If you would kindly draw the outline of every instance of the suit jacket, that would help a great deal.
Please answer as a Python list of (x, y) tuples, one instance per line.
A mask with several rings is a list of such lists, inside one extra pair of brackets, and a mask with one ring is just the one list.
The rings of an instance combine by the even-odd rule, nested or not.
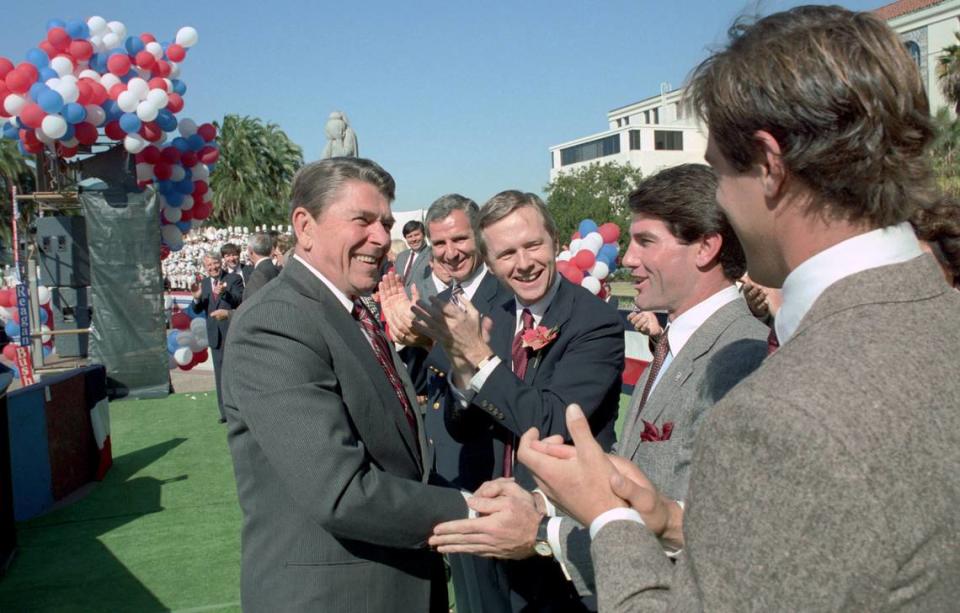
[[(440, 556), (424, 547), (435, 524), (468, 515), (461, 493), (427, 484), (426, 448), (423, 425), (418, 418), (418, 441), (407, 423), (401, 405), (359, 325), (327, 287), (298, 261), (291, 259), (268, 292), (257, 292), (238, 312), (225, 354), (224, 401), (240, 506), (243, 512), (241, 591), (244, 611), (306, 611), (329, 610), (408, 611), (446, 610), (446, 593)], [(414, 393), (396, 354), (391, 352), (409, 397)]]
[[(409, 273), (404, 280), (405, 287), (409, 287), (419, 280), (429, 278), (430, 274), (430, 263), (432, 251), (432, 247), (426, 245), (416, 256)], [(410, 248), (398, 254), (395, 264), (395, 269), (398, 275), (403, 275), (408, 259), (414, 256), (414, 252)]]
[(427, 270), (425, 275), (423, 278), (417, 279), (413, 283), (416, 287), (421, 300), (428, 300), (430, 296), (435, 296), (439, 294), (435, 283), (433, 279), (431, 270)]
[(249, 280), (254, 270), (254, 266), (251, 264), (245, 264), (239, 267), (239, 272), (245, 285)]
[(825, 290), (800, 323), (795, 335), (710, 411), (700, 430), (694, 455), (684, 526), (686, 548), (676, 566), (666, 560), (655, 537), (636, 523), (612, 522), (600, 530), (592, 545), (600, 605), (605, 610), (782, 610), (954, 611), (960, 596), (960, 420), (960, 384), (955, 356), (960, 355), (960, 294), (946, 286), (934, 260), (926, 255), (904, 263), (875, 268), (842, 279)]
[(225, 341), (230, 322), (230, 318), (219, 320), (209, 316), (212, 312), (221, 309), (233, 310), (237, 308), (241, 303), (243, 291), (243, 283), (241, 277), (236, 274), (221, 272), (219, 279), (226, 284), (226, 289), (214, 298), (212, 292), (212, 279), (208, 276), (201, 281), (201, 298), (195, 301), (196, 310), (206, 314), (206, 325), (209, 347), (214, 350), (221, 350)]
[(249, 273), (243, 291), (243, 301), (248, 300), (253, 294), (264, 286), (271, 280), (279, 275), (279, 270), (268, 257), (266, 258)]
[[(718, 309), (699, 327), (675, 356), (651, 393), (639, 417), (654, 424), (661, 432), (666, 421), (674, 424), (671, 437), (666, 441), (641, 441), (643, 426), (637, 415), (638, 405), (650, 374), (649, 368), (636, 384), (616, 452), (641, 468), (659, 492), (675, 500), (685, 500), (695, 439), (700, 425), (713, 406), (734, 386), (757, 368), (766, 357), (769, 329), (753, 316), (741, 297)], [(593, 593), (595, 589), (588, 529), (566, 516), (561, 522), (560, 539), (564, 565), (571, 579), (581, 593)]]

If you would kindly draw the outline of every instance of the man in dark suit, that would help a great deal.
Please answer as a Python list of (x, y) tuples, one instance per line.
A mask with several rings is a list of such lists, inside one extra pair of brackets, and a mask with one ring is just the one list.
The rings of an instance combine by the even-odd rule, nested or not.
[[(520, 484), (533, 487), (532, 477), (514, 462), (515, 439), (532, 426), (562, 437), (568, 436), (562, 416), (567, 403), (581, 402), (590, 416), (592, 429), (609, 449), (613, 444), (624, 356), (623, 326), (614, 308), (557, 274), (555, 262), (557, 244), (556, 228), (543, 202), (533, 194), (506, 190), (485, 203), (474, 225), (482, 252), (498, 279), (512, 290), (510, 298), (494, 306), (487, 324), (469, 301), (460, 307), (435, 303), (430, 309), (418, 309), (417, 330), (434, 336), (449, 356), (452, 368), (442, 394), (448, 429), (455, 438), (486, 446), (486, 462), (472, 466), (474, 478), (515, 477)], [(503, 564), (512, 610), (580, 610), (584, 608), (573, 589), (550, 559), (535, 558)], [(527, 516), (543, 514), (530, 508), (524, 509)], [(490, 517), (488, 523), (498, 522), (501, 517)], [(504, 508), (501, 516), (517, 509)]]
[(435, 523), (468, 515), (465, 497), (458, 490), (429, 485), (428, 443), (409, 379), (381, 329), (358, 299), (376, 288), (380, 263), (388, 251), (394, 180), (371, 160), (335, 157), (307, 165), (296, 174), (291, 192), (292, 222), (297, 238), (296, 252), (267, 291), (259, 291), (238, 311), (227, 347), (224, 393), (239, 501), (243, 512), (241, 599), (245, 611), (447, 611), (445, 578), (440, 556), (426, 548), (426, 538)]
[[(710, 129), (706, 157), (718, 176), (717, 200), (743, 243), (751, 279), (764, 286), (784, 289), (768, 359), (716, 405), (702, 424), (695, 448), (681, 538), (686, 546), (675, 565), (664, 556), (659, 538), (665, 534), (662, 497), (642, 474), (618, 474), (590, 435), (575, 406), (568, 411), (576, 448), (542, 443), (532, 430), (521, 443), (520, 459), (534, 471), (546, 492), (590, 530), (599, 601), (605, 610), (717, 610), (954, 611), (960, 598), (960, 412), (956, 357), (960, 352), (960, 295), (945, 284), (934, 260), (923, 253), (908, 220), (915, 209), (935, 203), (928, 148), (934, 134), (919, 69), (895, 33), (877, 16), (834, 7), (804, 6), (732, 28), (730, 44), (695, 69), (688, 92)], [(890, 342), (890, 330), (908, 343)]]
[(409, 288), (418, 282), (429, 278), (432, 248), (426, 242), (424, 223), (416, 220), (411, 220), (405, 224), (401, 231), (409, 248), (398, 254), (395, 263), (395, 270), (402, 280), (405, 287)]
[(235, 274), (241, 277), (242, 282), (245, 284), (248, 278), (249, 270), (246, 266), (241, 265), (240, 260), (240, 249), (235, 243), (226, 243), (220, 247), (220, 253), (222, 260), (222, 267), (224, 271), (231, 274)]
[(220, 423), (225, 423), (225, 417), (221, 384), (223, 353), (232, 311), (240, 306), (243, 290), (243, 284), (239, 275), (226, 272), (223, 268), (221, 255), (215, 251), (210, 251), (203, 256), (203, 262), (207, 275), (193, 291), (194, 312), (206, 313), (206, 327), (209, 347), (213, 362)]
[(267, 233), (260, 232), (252, 234), (248, 242), (248, 256), (252, 264), (252, 270), (249, 274), (244, 286), (243, 297), (244, 301), (248, 300), (251, 296), (279, 274), (279, 271), (272, 261), (271, 257), (273, 246), (273, 242)]

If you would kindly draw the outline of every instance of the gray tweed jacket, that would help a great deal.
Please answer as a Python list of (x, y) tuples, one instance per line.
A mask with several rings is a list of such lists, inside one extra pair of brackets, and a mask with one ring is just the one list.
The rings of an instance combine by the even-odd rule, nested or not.
[[(650, 395), (641, 416), (661, 430), (667, 421), (674, 424), (670, 440), (641, 442), (643, 426), (637, 415), (638, 406), (650, 369), (637, 382), (616, 452), (639, 466), (659, 491), (676, 500), (684, 500), (686, 496), (695, 437), (701, 423), (709, 411), (727, 392), (759, 366), (766, 355), (769, 329), (752, 316), (744, 300), (739, 298), (719, 309), (700, 326), (674, 358)], [(564, 518), (561, 524), (560, 537), (566, 571), (581, 594), (591, 593), (595, 590), (590, 547), (589, 531), (570, 518)]]
[(841, 280), (825, 290), (804, 318), (794, 336), (712, 410), (698, 433), (685, 518), (685, 550), (676, 566), (666, 559), (656, 539), (639, 524), (620, 521), (605, 525), (592, 544), (600, 606), (603, 611), (649, 610), (772, 611), (955, 611), (960, 599), (960, 381), (957, 357), (960, 353), (960, 293), (947, 287), (931, 256), (922, 256), (905, 263), (872, 269)]

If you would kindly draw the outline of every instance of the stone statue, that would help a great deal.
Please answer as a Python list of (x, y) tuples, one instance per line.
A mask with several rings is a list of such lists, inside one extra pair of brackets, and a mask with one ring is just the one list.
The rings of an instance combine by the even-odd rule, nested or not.
[(346, 115), (339, 111), (335, 111), (330, 114), (325, 126), (325, 131), (328, 141), (322, 155), (322, 159), (334, 157), (358, 157), (359, 153), (356, 135), (349, 125)]

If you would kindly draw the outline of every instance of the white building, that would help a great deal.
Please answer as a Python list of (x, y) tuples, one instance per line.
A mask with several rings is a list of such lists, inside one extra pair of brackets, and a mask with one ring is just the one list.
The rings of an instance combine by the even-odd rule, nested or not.
[[(550, 147), (551, 160), (550, 181), (562, 173), (569, 172), (590, 163), (626, 163), (639, 168), (646, 177), (661, 169), (685, 163), (703, 163), (706, 146), (706, 132), (696, 116), (682, 101), (683, 89), (670, 90), (669, 84), (662, 84), (661, 94), (609, 111), (607, 130)], [(900, 36), (919, 65), (932, 112), (942, 107), (952, 107), (944, 98), (937, 84), (936, 66), (945, 46), (960, 44), (953, 33), (960, 31), (960, 0), (900, 0), (874, 10), (875, 14), (885, 19)]]

